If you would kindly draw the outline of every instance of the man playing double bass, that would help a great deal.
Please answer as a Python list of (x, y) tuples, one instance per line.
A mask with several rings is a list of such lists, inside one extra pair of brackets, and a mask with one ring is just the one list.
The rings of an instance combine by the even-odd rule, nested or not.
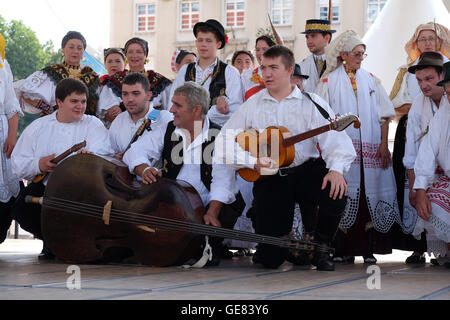
[[(37, 238), (42, 239), (41, 227), (40, 204), (25, 203), (25, 196), (43, 197), (48, 176), (38, 183), (30, 183), (37, 175), (52, 173), (57, 165), (54, 160), (57, 156), (62, 154), (76, 145), (86, 141), (86, 147), (78, 153), (94, 153), (100, 155), (109, 155), (110, 150), (107, 130), (99, 119), (93, 116), (85, 115), (88, 92), (86, 85), (77, 79), (68, 78), (59, 83), (55, 92), (58, 109), (53, 114), (37, 119), (24, 130), (12, 154), (12, 168), (18, 178), (27, 180), (29, 183), (26, 189), (22, 191), (12, 209), (13, 218), (18, 221), (22, 228), (31, 233)], [(44, 244), (43, 255), (51, 255), (46, 249)]]
[[(193, 82), (187, 82), (175, 90), (170, 111), (173, 115), (174, 120), (165, 126), (160, 126), (155, 130), (139, 139), (124, 155), (123, 160), (129, 167), (130, 172), (139, 176), (145, 184), (156, 183), (161, 176), (169, 179), (186, 181), (194, 187), (199, 194), (207, 211), (204, 217), (204, 223), (218, 227), (232, 228), (245, 206), (244, 202), (237, 189), (235, 171), (225, 165), (217, 165), (212, 163), (212, 155), (214, 151), (214, 143), (216, 135), (220, 132), (220, 127), (207, 118), (210, 102), (209, 92), (199, 85)], [(221, 239), (212, 239), (213, 259), (208, 265), (217, 265), (220, 261)]]
[[(237, 133), (250, 129), (263, 130), (271, 126), (282, 126), (287, 128), (292, 135), (297, 135), (329, 124), (309, 98), (290, 82), (295, 63), (292, 51), (283, 46), (275, 46), (268, 49), (263, 55), (261, 69), (266, 88), (255, 95), (241, 106), (223, 128), (216, 140), (215, 162), (224, 163), (237, 170), (245, 168), (253, 169), (263, 174), (274, 174), (256, 182), (253, 189), (256, 218), (255, 233), (278, 237), (289, 235), (292, 227), (295, 203), (303, 199), (309, 199), (319, 204), (318, 220), (314, 235), (314, 241), (325, 247), (330, 245), (334, 237), (347, 202), (347, 185), (343, 176), (349, 168), (356, 156), (351, 140), (345, 132), (330, 131), (299, 143), (295, 144), (295, 157), (291, 167), (278, 169), (272, 158), (256, 158), (241, 148), (235, 141)], [(288, 253), (287, 249), (259, 243), (256, 255), (265, 268), (278, 268), (285, 260)], [(333, 271), (334, 267), (328, 252), (320, 251), (317, 246), (312, 262), (318, 270)], [(316, 95), (310, 94), (311, 98), (334, 116), (328, 105)], [(320, 160), (319, 145), (324, 162)]]

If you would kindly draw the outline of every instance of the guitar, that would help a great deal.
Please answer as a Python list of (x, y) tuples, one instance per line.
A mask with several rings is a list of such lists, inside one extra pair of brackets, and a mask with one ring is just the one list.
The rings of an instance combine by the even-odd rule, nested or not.
[[(337, 119), (322, 127), (294, 136), (292, 136), (287, 128), (280, 126), (281, 127), (272, 126), (267, 128), (260, 134), (257, 130), (253, 129), (242, 132), (236, 137), (236, 141), (241, 148), (250, 153), (254, 158), (268, 157), (275, 161), (279, 168), (287, 167), (293, 163), (295, 156), (295, 144), (302, 141), (332, 130), (338, 131), (342, 131), (354, 123), (354, 128), (360, 128), (360, 121), (358, 117), (354, 115), (349, 114), (343, 116), (337, 117)], [(244, 168), (238, 171), (241, 177), (248, 182), (254, 182), (259, 180), (262, 175), (253, 169)]]
[[(82, 141), (84, 142), (75, 145), (57, 157), (50, 161), (51, 162), (55, 164), (57, 164), (71, 154), (77, 152), (83, 148), (86, 147), (86, 141)], [(33, 180), (33, 183), (38, 183), (45, 179), (48, 173), (38, 174)]]

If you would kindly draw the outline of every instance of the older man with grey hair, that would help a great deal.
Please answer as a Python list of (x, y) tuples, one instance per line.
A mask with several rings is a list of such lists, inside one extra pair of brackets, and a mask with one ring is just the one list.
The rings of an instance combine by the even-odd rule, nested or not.
[[(141, 177), (144, 184), (158, 183), (160, 177), (176, 180), (182, 180), (187, 182), (195, 188), (199, 194), (207, 211), (204, 217), (204, 223), (219, 227), (232, 228), (246, 205), (238, 192), (235, 173), (233, 169), (225, 165), (212, 163), (212, 157), (214, 150), (215, 137), (220, 133), (220, 127), (209, 120), (207, 116), (210, 99), (208, 90), (193, 82), (188, 82), (175, 90), (170, 111), (174, 115), (174, 120), (151, 134), (147, 134), (137, 141), (124, 156), (123, 161), (128, 165), (131, 172)], [(221, 238), (213, 241), (213, 265), (219, 264)]]

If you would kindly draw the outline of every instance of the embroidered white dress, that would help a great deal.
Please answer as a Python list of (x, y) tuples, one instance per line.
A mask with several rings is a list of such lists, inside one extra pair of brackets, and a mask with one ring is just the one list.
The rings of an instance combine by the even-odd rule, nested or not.
[(322, 79), (315, 92), (327, 101), (336, 114), (342, 114), (351, 113), (358, 116), (361, 122), (361, 129), (356, 129), (352, 126), (345, 130), (353, 142), (357, 156), (345, 178), (348, 182), (349, 194), (349, 200), (343, 217), (340, 224), (341, 229), (349, 229), (356, 221), (359, 205), (361, 188), (361, 165), (364, 165), (365, 190), (368, 207), (374, 227), (378, 232), (387, 233), (390, 229), (394, 222), (400, 222), (400, 216), (396, 196), (396, 186), (392, 166), (385, 170), (382, 167), (381, 158), (375, 158), (381, 143), (381, 124), (384, 123), (384, 118), (391, 118), (395, 115), (393, 106), (380, 82), (372, 75), (366, 71), (361, 69), (356, 72), (357, 98), (349, 78), (342, 64), (326, 78)]
[[(432, 211), (430, 220), (426, 221), (419, 217), (413, 233), (418, 238), (425, 229), (434, 236), (437, 241), (431, 246), (427, 234), (428, 251), (441, 256), (450, 256), (447, 246), (450, 241), (450, 125), (450, 106), (448, 103), (440, 106), (435, 116), (430, 123), (429, 130), (423, 139), (417, 157), (414, 168), (416, 177), (414, 186), (414, 190), (421, 189), (427, 190), (427, 194), (431, 202)], [(436, 168), (438, 165), (442, 170), (442, 175), (436, 175)]]
[(2, 61), (3, 68), (0, 68), (0, 202), (7, 203), (13, 197), (17, 197), (20, 191), (19, 178), (13, 173), (12, 168), (11, 159), (8, 159), (3, 151), (4, 145), (8, 135), (8, 120), (16, 114), (23, 115), (13, 89), (13, 78), (9, 66), (6, 61)]

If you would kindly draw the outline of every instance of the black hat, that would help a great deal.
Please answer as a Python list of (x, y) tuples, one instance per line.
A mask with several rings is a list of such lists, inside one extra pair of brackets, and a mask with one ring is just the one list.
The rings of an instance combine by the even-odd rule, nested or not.
[(303, 79), (307, 79), (310, 77), (307, 75), (302, 74), (300, 65), (299, 64), (295, 64), (293, 76), (297, 76), (303, 78)]
[(450, 82), (450, 61), (448, 62), (446, 62), (443, 66), (443, 80), (437, 83), (438, 86), (443, 86), (449, 82)]
[(225, 32), (224, 28), (221, 23), (216, 20), (212, 19), (210, 19), (205, 22), (200, 22), (195, 25), (193, 29), (194, 34), (197, 39), (198, 28), (203, 26), (207, 26), (213, 28), (215, 32), (219, 39), (222, 43), (221, 47), (218, 49), (221, 49), (225, 47), (226, 43), (226, 39)]
[(329, 20), (321, 19), (309, 19), (311, 20), (307, 20), (305, 30), (304, 32), (301, 32), (301, 34), (305, 34), (319, 32), (324, 32), (329, 33), (331, 34), (336, 32), (336, 30), (331, 30), (331, 24)]
[(86, 41), (84, 37), (80, 32), (74, 31), (69, 31), (64, 37), (62, 40), (62, 47), (60, 48), (65, 48), (67, 42), (73, 39), (77, 39), (81, 41), (83, 44), (85, 50), (87, 46), (87, 45)]
[(415, 74), (416, 71), (419, 70), (430, 67), (436, 67), (442, 69), (443, 67), (443, 58), (441, 54), (437, 52), (423, 52), (420, 57), (418, 64), (410, 67), (408, 68), (408, 72)]
[(142, 46), (145, 52), (146, 56), (147, 57), (148, 57), (149, 51), (149, 46), (147, 41), (143, 39), (136, 37), (133, 38), (127, 41), (123, 50), (123, 51), (126, 55), (128, 47), (132, 44), (135, 43), (136, 43)]

